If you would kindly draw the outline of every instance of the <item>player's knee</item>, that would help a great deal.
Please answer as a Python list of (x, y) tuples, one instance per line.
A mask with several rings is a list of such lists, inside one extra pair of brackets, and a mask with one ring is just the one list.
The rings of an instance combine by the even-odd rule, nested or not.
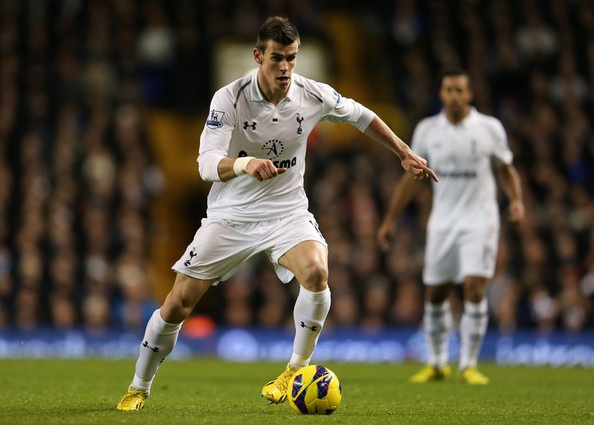
[(302, 284), (305, 288), (313, 292), (319, 292), (325, 290), (327, 286), (328, 276), (328, 269), (321, 264), (316, 264), (311, 265), (306, 268)]
[(464, 283), (464, 299), (471, 302), (476, 303), (481, 302), (484, 298), (486, 293), (486, 289), (487, 279), (480, 277), (467, 277)]
[(443, 304), (448, 297), (452, 288), (451, 283), (448, 283), (440, 285), (432, 285), (426, 287), (426, 299), (429, 303), (434, 304)]

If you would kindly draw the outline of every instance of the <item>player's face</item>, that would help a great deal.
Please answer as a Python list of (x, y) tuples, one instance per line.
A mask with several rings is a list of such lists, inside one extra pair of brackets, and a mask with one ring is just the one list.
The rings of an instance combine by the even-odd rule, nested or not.
[(443, 78), (440, 90), (440, 97), (443, 103), (446, 114), (450, 119), (457, 121), (463, 118), (468, 114), (470, 102), (472, 101), (472, 93), (469, 86), (469, 82), (466, 76), (447, 76)]
[(298, 49), (298, 41), (286, 46), (268, 39), (266, 50), (263, 52), (258, 49), (254, 49), (254, 56), (260, 67), (258, 81), (265, 96), (276, 95), (280, 93), (284, 95), (290, 84), (293, 70), (295, 66)]

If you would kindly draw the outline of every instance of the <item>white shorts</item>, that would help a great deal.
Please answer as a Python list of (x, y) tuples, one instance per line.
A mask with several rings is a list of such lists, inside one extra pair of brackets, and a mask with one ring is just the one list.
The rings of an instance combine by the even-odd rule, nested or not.
[(277, 275), (283, 283), (289, 283), (295, 275), (277, 262), (287, 251), (301, 242), (308, 240), (313, 240), (321, 243), (327, 247), (327, 243), (319, 230), (317, 222), (310, 212), (304, 211), (280, 219), (255, 222), (243, 222), (204, 218), (201, 223), (201, 227), (196, 231), (193, 241), (187, 247), (184, 255), (171, 267), (175, 271), (198, 279), (207, 280), (215, 279), (215, 285), (219, 282), (228, 280), (245, 261), (256, 254), (265, 251), (274, 266)]
[(461, 284), (466, 276), (475, 276), (491, 278), (494, 273), (498, 246), (499, 228), (495, 226), (486, 228), (454, 231), (450, 230), (442, 231), (429, 231), (427, 238), (425, 257), (425, 264), (423, 273), (424, 283), (428, 285), (437, 285), (450, 282)]

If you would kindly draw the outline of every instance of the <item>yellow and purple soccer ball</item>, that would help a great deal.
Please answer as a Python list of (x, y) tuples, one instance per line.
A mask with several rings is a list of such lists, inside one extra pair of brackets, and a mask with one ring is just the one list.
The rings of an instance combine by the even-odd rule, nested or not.
[(319, 365), (310, 365), (297, 370), (289, 381), (287, 392), (288, 400), (290, 405), (297, 413), (304, 414), (331, 414), (337, 409), (341, 401), (342, 395), (342, 390), (340, 382), (336, 374), (326, 367)]

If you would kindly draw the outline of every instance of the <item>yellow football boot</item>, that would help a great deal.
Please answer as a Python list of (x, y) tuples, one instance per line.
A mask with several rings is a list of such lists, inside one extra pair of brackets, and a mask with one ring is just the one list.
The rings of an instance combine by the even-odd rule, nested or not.
[(115, 410), (128, 411), (136, 411), (142, 409), (144, 405), (144, 403), (148, 396), (148, 392), (131, 387), (130, 387), (126, 393), (117, 405)]
[(474, 367), (470, 367), (460, 371), (459, 377), (462, 381), (468, 384), (475, 385), (485, 385), (489, 383), (489, 378), (485, 376)]
[(262, 389), (261, 395), (271, 402), (277, 404), (282, 403), (286, 400), (287, 396), (287, 389), (288, 383), (291, 378), (298, 368), (293, 367), (288, 365), (283, 373), (282, 373), (275, 379), (268, 382)]
[(425, 383), (433, 381), (439, 381), (444, 379), (450, 376), (451, 372), (451, 367), (448, 365), (441, 367), (434, 365), (426, 365), (417, 373), (410, 377), (410, 382), (415, 383)]

